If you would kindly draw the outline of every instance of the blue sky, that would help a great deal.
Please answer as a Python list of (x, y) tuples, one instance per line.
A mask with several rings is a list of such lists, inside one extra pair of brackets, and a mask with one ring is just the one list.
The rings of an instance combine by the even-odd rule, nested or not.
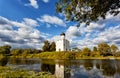
[(68, 21), (65, 21), (65, 18), (63, 13), (60, 14), (56, 13), (55, 8), (55, 3), (59, 0), (0, 0), (0, 45), (10, 44), (13, 48), (20, 48), (18, 47), (24, 48), (33, 47), (31, 48), (36, 48), (40, 49), (43, 45), (43, 43), (45, 40), (49, 40), (50, 42), (55, 41), (56, 41), (59, 39), (59, 35), (61, 32), (65, 32), (66, 34), (66, 38), (70, 40), (71, 46), (72, 47), (77, 47), (81, 48), (86, 47), (92, 48), (93, 46), (97, 46), (97, 44), (103, 42), (107, 42), (109, 45), (114, 44), (115, 44), (120, 47), (120, 14), (114, 17), (108, 13), (105, 20), (101, 19), (97, 22), (93, 22), (89, 24), (91, 25), (86, 27), (84, 23), (81, 23), (79, 28), (76, 27), (76, 23)]

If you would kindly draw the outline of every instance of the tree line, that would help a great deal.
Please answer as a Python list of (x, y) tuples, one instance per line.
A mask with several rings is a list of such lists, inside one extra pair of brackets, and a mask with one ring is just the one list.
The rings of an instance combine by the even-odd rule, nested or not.
[(116, 56), (120, 54), (120, 52), (118, 48), (115, 44), (112, 44), (111, 46), (106, 43), (100, 43), (96, 46), (94, 46), (92, 50), (90, 48), (86, 47), (85, 47), (81, 50), (78, 51), (83, 53), (83, 55), (88, 56), (100, 55), (101, 56)]
[[(75, 49), (71, 52), (75, 52), (76, 50), (80, 53), (82, 54), (80, 55), (87, 56), (93, 56), (97, 55), (104, 56), (120, 56), (120, 52), (118, 48), (115, 44), (109, 45), (106, 43), (99, 43), (97, 46), (93, 47), (92, 51), (90, 48), (86, 47), (85, 47), (82, 49), (76, 48), (78, 47), (72, 48)], [(13, 48), (9, 45), (0, 46), (0, 54), (5, 55), (13, 55), (28, 54), (35, 54), (43, 52), (53, 52), (57, 49), (56, 48), (55, 42), (51, 42), (51, 44), (49, 41), (45, 41), (43, 46), (42, 49), (43, 50), (31, 49), (32, 48), (20, 49), (22, 48), (10, 49)]]
[(55, 42), (52, 42), (51, 45), (49, 41), (44, 41), (44, 46), (43, 44), (42, 50), (40, 50), (28, 48), (22, 49), (24, 48), (16, 48), (10, 49), (13, 48), (9, 45), (6, 45), (0, 46), (0, 54), (5, 55), (14, 55), (27, 54), (35, 54), (48, 51), (49, 52), (57, 50), (56, 49), (56, 47)]

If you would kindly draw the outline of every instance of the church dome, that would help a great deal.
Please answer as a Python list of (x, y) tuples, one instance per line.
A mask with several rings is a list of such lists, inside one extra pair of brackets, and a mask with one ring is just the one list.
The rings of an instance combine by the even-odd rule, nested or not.
[(65, 37), (65, 33), (61, 33), (60, 35), (62, 36), (63, 34)]

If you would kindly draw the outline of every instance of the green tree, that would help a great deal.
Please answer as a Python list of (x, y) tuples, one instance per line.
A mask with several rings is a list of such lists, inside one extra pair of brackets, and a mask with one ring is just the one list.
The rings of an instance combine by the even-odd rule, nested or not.
[(97, 52), (97, 47), (93, 47), (93, 52)]
[(50, 45), (49, 41), (45, 41), (44, 44), (44, 46), (42, 48), (44, 52), (49, 51), (50, 51)]
[(0, 54), (10, 54), (10, 52), (11, 46), (9, 45), (3, 45), (5, 46), (0, 46)]
[(91, 52), (91, 50), (87, 47), (85, 47), (85, 49), (84, 47), (82, 51), (84, 55), (89, 56), (90, 56)]
[(50, 46), (50, 51), (56, 51), (56, 46), (55, 42), (52, 42)]
[(43, 51), (41, 50), (34, 49), (33, 52), (34, 53), (41, 53)]
[(57, 2), (56, 7), (56, 11), (60, 13), (64, 13), (67, 19), (68, 20), (78, 22), (80, 24), (82, 22), (86, 22), (84, 23), (88, 24), (92, 21), (96, 21), (100, 18), (98, 17), (103, 17), (101, 18), (105, 19), (105, 17), (107, 14), (108, 13), (113, 14), (114, 16), (119, 14), (120, 12), (118, 9), (120, 8), (120, 0), (59, 0), (59, 2)]
[(111, 47), (111, 52), (115, 52), (114, 53), (118, 50), (118, 47), (116, 45), (112, 44)]
[(78, 52), (82, 51), (77, 47), (73, 47), (75, 48), (72, 48), (72, 51)]

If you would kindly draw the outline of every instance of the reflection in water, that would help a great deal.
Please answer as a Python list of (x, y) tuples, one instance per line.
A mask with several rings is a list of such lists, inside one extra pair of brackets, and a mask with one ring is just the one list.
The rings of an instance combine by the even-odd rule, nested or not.
[(22, 69), (21, 68), (34, 70), (41, 71), (45, 71), (50, 72), (55, 75), (57, 76), (55, 77), (64, 78), (120, 78), (120, 60), (58, 60), (56, 61), (52, 60), (48, 60), (32, 59), (13, 59), (9, 60), (8, 64), (6, 65), (11, 66), (14, 68), (15, 66), (17, 70), (18, 68)]
[(5, 66), (6, 65), (8, 61), (8, 57), (5, 56), (4, 58), (0, 59), (0, 66)]
[(11, 67), (13, 70), (24, 69), (25, 70), (29, 70), (40, 71), (41, 70), (41, 66), (40, 59), (22, 59), (14, 58), (10, 58), (8, 64), (7, 62), (7, 66)]
[(56, 77), (60, 78), (64, 78), (64, 65), (56, 64), (55, 67), (55, 73)]
[(57, 63), (55, 67), (56, 68), (55, 73), (56, 76), (60, 78), (120, 78), (120, 65), (119, 67), (120, 63), (120, 60), (72, 60), (70, 64), (63, 64), (59, 63), (59, 64)]
[(50, 72), (53, 74), (55, 73), (55, 65), (46, 64), (42, 64), (41, 67), (41, 71), (45, 71)]

